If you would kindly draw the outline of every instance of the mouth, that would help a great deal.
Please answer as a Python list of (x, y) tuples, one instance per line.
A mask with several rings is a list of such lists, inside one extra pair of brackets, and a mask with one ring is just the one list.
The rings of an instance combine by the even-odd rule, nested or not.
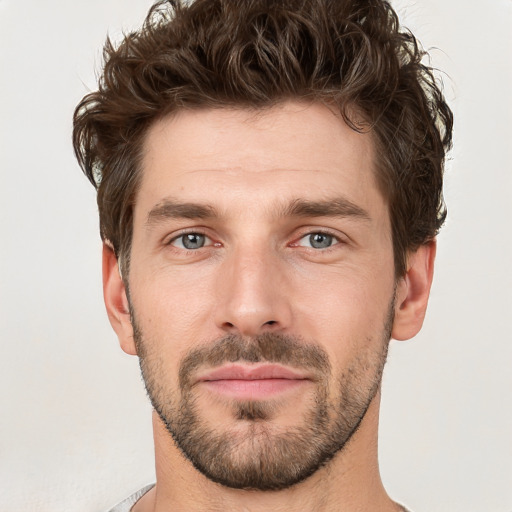
[(311, 382), (309, 376), (284, 366), (273, 364), (253, 365), (231, 364), (204, 373), (199, 376), (197, 383), (214, 393), (241, 400), (263, 400), (288, 392), (293, 391)]

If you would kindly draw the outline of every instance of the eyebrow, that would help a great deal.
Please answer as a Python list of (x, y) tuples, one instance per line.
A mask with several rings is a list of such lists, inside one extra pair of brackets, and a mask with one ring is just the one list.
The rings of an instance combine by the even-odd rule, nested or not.
[(208, 219), (218, 217), (218, 214), (213, 206), (194, 203), (183, 203), (173, 199), (168, 198), (157, 204), (149, 213), (146, 222), (147, 227), (167, 219)]
[(293, 201), (280, 212), (280, 216), (287, 217), (339, 217), (341, 218), (352, 217), (367, 221), (371, 220), (370, 216), (367, 211), (347, 199), (342, 197), (335, 198), (321, 201), (313, 201), (302, 199), (297, 199)]
[[(318, 201), (314, 201), (303, 199), (296, 199), (287, 204), (279, 206), (275, 209), (277, 218), (296, 217), (335, 217), (344, 218), (351, 217), (367, 221), (371, 220), (369, 214), (362, 208), (345, 198), (340, 197), (331, 199)], [(206, 204), (202, 204), (187, 202), (181, 202), (171, 198), (167, 198), (160, 202), (149, 212), (146, 223), (148, 227), (168, 219), (189, 219), (198, 220), (218, 218), (219, 214), (213, 206)]]

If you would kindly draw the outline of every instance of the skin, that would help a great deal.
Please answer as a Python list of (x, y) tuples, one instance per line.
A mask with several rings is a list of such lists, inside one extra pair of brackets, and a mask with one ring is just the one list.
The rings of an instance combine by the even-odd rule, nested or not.
[[(228, 109), (184, 111), (153, 124), (146, 138), (141, 185), (136, 198), (129, 284), (131, 307), (144, 334), (144, 349), (160, 362), (159, 378), (165, 388), (178, 393), (179, 362), (192, 349), (231, 333), (249, 338), (268, 331), (315, 341), (326, 352), (333, 371), (330, 400), (335, 403), (334, 379), (363, 358), (369, 362), (360, 372), (361, 382), (369, 382), (376, 370), (371, 355), (382, 350), (384, 325), (394, 293), (396, 298), (391, 337), (401, 340), (414, 336), (421, 329), (432, 279), (436, 243), (431, 242), (408, 256), (407, 274), (396, 281), (388, 206), (376, 185), (372, 135), (356, 133), (324, 105), (288, 102), (259, 113)], [(386, 495), (379, 475), (377, 455), (378, 414), (380, 395), (377, 391), (356, 433), (327, 465), (302, 482), (287, 489), (269, 492), (234, 489), (216, 484), (197, 471), (176, 446), (156, 412), (153, 417), (156, 461), (157, 485), (134, 506), (134, 512), (174, 510), (293, 511), (380, 511), (403, 510)], [(137, 354), (126, 290), (113, 251), (105, 244), (103, 257), (105, 301), (110, 320), (125, 353)], [(271, 420), (273, 428), (282, 429), (300, 425), (312, 395), (310, 382), (273, 397), (279, 408)], [(235, 434), (248, 428), (248, 422), (234, 422), (230, 408), (212, 391), (198, 386), (197, 399), (202, 418), (211, 427)], [(356, 210), (320, 215), (294, 214), (288, 207), (298, 200), (327, 204), (341, 200)], [(177, 201), (215, 208), (216, 216), (206, 218), (171, 217), (162, 205)], [(208, 243), (198, 250), (185, 250), (182, 244), (183, 231), (206, 234)], [(324, 233), (333, 236), (332, 246), (322, 249), (311, 247), (310, 233)]]

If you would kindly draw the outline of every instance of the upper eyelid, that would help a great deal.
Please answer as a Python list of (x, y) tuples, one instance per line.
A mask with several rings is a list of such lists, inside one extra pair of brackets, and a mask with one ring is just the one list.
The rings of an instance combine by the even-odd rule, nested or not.
[(301, 236), (305, 236), (313, 234), (324, 234), (329, 235), (335, 237), (339, 237), (341, 236), (338, 231), (334, 232), (334, 230), (327, 228), (307, 228), (303, 230), (305, 231), (301, 234)]

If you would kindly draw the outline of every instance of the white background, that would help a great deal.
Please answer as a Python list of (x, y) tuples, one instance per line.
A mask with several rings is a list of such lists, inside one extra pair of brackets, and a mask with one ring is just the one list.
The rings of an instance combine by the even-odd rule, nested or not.
[[(104, 313), (101, 294), (100, 249), (94, 191), (77, 168), (71, 149), (71, 119), (74, 106), (95, 84), (94, 70), (99, 68), (103, 40), (108, 30), (115, 40), (122, 30), (138, 26), (151, 2), (147, 0), (0, 0), (0, 437), (0, 512), (100, 512), (154, 478), (150, 414), (136, 360), (121, 353)], [(446, 94), (456, 114), (455, 145), (447, 171), (445, 192), (450, 215), (439, 240), (437, 270), (428, 316), (422, 333), (410, 342), (393, 342), (384, 381), (380, 448), (382, 475), (390, 494), (417, 512), (512, 512), (512, 335), (512, 235), (512, 0), (403, 0), (395, 4), (403, 20), (432, 52), (432, 64), (448, 73), (444, 78)]]

